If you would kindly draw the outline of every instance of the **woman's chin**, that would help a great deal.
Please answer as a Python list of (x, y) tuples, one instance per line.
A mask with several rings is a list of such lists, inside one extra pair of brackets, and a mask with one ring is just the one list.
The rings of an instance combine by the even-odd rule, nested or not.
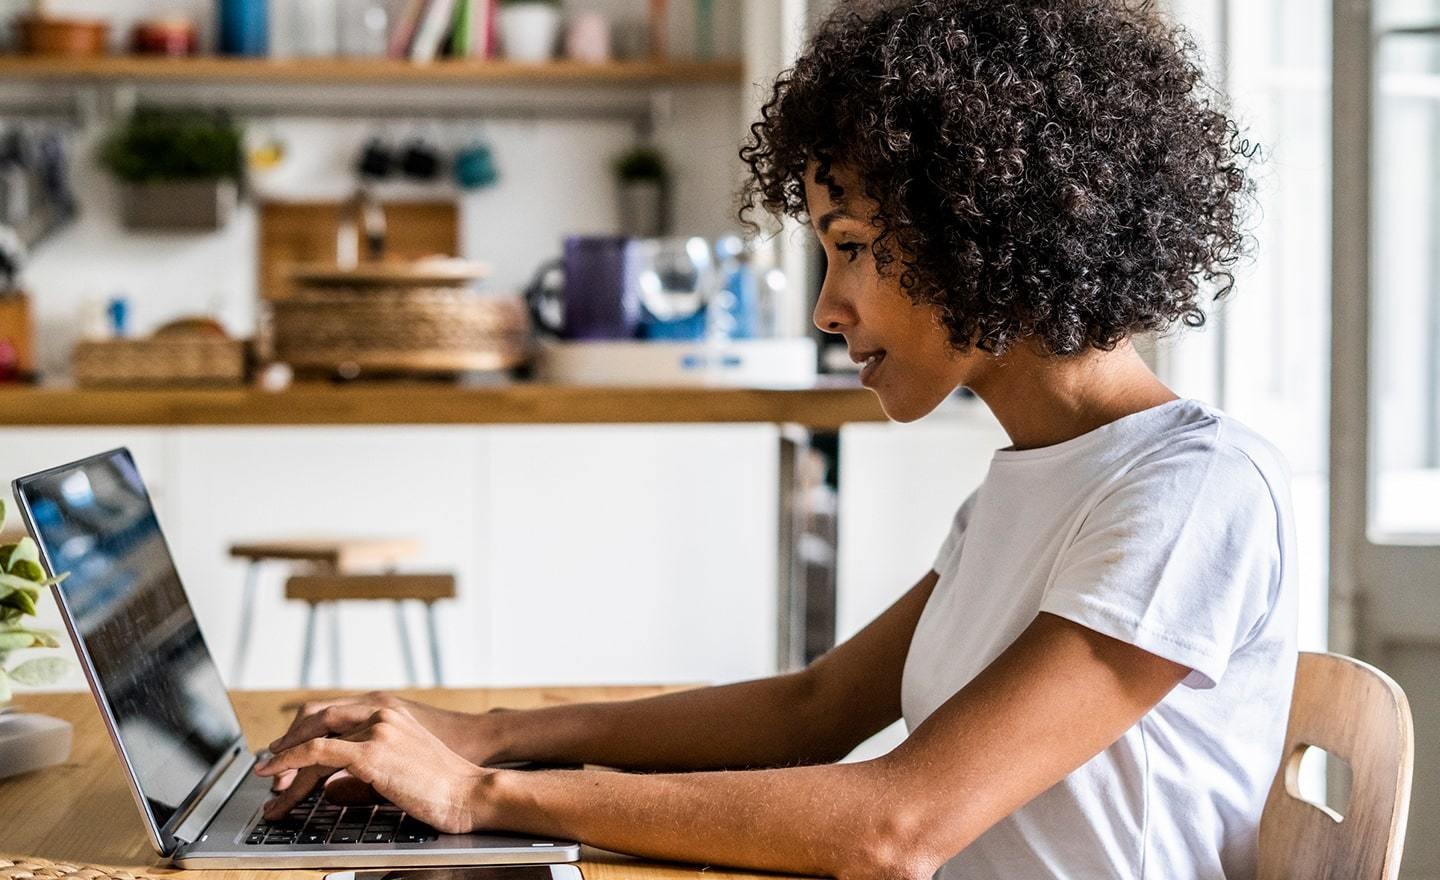
[(933, 412), (945, 398), (945, 395), (933, 400), (928, 397), (922, 397), (912, 394), (901, 394), (881, 388), (870, 389), (875, 393), (886, 416), (892, 421), (899, 423), (907, 423), (915, 421)]

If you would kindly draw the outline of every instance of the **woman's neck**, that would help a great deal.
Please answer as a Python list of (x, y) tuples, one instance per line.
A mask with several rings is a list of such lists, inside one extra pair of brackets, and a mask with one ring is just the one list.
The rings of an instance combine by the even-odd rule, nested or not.
[(1069, 358), (1048, 357), (1023, 344), (990, 361), (987, 369), (970, 379), (968, 385), (989, 407), (1008, 434), (1016, 450), (1039, 448), (1070, 440), (1124, 417), (1178, 398), (1154, 374), (1127, 341), (1108, 353), (1094, 350)]

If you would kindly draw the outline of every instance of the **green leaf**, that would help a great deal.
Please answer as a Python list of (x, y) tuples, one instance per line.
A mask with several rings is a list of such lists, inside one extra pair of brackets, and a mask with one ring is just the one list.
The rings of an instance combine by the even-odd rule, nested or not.
[(4, 669), (0, 667), (0, 706), (4, 705), (10, 701), (12, 694), (9, 677)]
[(35, 638), (30, 632), (21, 630), (0, 631), (0, 651), (6, 651), (34, 647), (38, 646)]
[[(66, 572), (53, 577), (37, 581), (26, 579), (13, 574), (0, 573), (0, 588), (8, 586), (15, 590), (36, 590), (62, 582), (70, 574)], [(0, 591), (1, 596), (4, 591)]]
[(0, 527), (2, 527), (7, 517), (7, 506), (4, 501), (0, 498)]
[(6, 571), (12, 571), (17, 563), (23, 560), (38, 564), (40, 558), (38, 546), (30, 537), (26, 536), (17, 543), (6, 564)]
[(26, 559), (12, 560), (9, 572), (15, 575), (37, 583), (44, 581), (45, 577), (44, 571), (40, 564), (36, 561)]
[(18, 683), (29, 686), (40, 686), (50, 684), (62, 678), (70, 669), (70, 663), (64, 659), (53, 657), (42, 657), (28, 660), (9, 670), (9, 676)]
[(34, 615), (36, 611), (36, 601), (39, 592), (26, 588), (15, 590), (4, 598), (0, 600), (0, 604), (17, 610), (24, 615)]

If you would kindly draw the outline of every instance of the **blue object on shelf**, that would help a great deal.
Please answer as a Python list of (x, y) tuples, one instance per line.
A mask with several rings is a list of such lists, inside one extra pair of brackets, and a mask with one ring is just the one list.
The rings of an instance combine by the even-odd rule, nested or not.
[(268, 0), (218, 0), (219, 49), (222, 54), (239, 56), (262, 57), (268, 55)]
[(125, 338), (128, 334), (128, 325), (129, 307), (128, 300), (122, 295), (116, 295), (109, 302), (107, 306), (107, 317), (110, 325), (109, 329), (113, 338), (120, 339)]

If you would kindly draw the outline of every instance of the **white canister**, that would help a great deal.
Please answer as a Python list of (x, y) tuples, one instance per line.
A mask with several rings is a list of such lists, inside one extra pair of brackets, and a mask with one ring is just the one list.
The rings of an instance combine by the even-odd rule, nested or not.
[(512, 2), (503, 5), (499, 12), (498, 29), (504, 57), (510, 60), (525, 62), (541, 62), (553, 59), (561, 21), (559, 10), (552, 3), (535, 0), (535, 2)]

